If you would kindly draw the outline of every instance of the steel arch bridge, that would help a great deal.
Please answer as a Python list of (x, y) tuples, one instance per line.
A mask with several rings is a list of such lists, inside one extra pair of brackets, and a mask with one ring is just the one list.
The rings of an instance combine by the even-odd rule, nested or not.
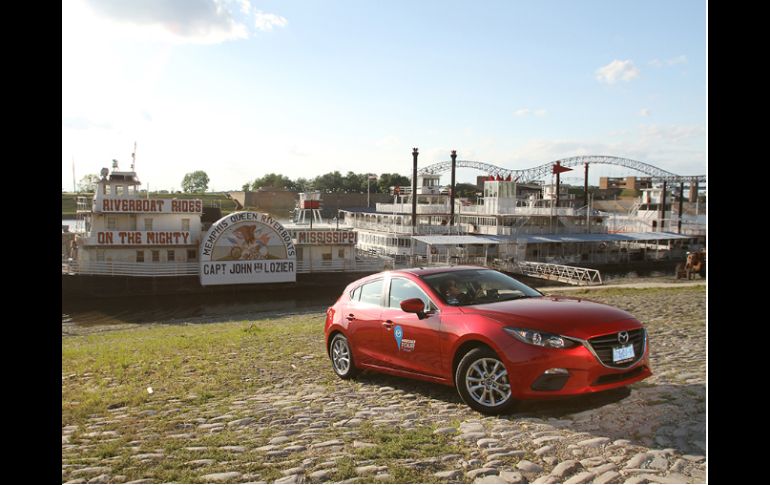
[[(643, 162), (620, 157), (596, 155), (589, 155), (585, 156), (577, 156), (558, 160), (562, 167), (576, 167), (581, 166), (585, 163), (592, 164), (607, 164), (620, 166), (635, 170), (649, 176), (656, 182), (706, 182), (706, 175), (678, 175)], [(517, 170), (507, 169), (484, 162), (461, 160), (456, 160), (456, 167), (470, 168), (484, 172), (492, 176), (499, 176), (505, 178), (509, 176), (523, 183), (547, 178), (552, 172), (552, 168), (556, 161), (540, 165), (529, 169)], [(444, 161), (425, 166), (417, 172), (421, 175), (434, 175), (449, 172), (451, 168), (451, 161)]]

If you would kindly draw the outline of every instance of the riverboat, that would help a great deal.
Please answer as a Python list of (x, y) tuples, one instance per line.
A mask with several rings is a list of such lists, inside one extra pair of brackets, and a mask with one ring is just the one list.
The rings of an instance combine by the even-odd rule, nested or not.
[(343, 285), (366, 274), (382, 271), (392, 262), (389, 258), (362, 254), (356, 249), (357, 233), (349, 226), (324, 222), (321, 216), (321, 193), (300, 194), (294, 220), (282, 222), (270, 214), (245, 210), (222, 216), (218, 208), (205, 207), (202, 199), (154, 198), (139, 190), (141, 183), (132, 165), (130, 171), (121, 171), (116, 160), (110, 170), (103, 168), (93, 197), (79, 197), (77, 219), (73, 232), (63, 232), (62, 286), (64, 295), (100, 296), (241, 291)]

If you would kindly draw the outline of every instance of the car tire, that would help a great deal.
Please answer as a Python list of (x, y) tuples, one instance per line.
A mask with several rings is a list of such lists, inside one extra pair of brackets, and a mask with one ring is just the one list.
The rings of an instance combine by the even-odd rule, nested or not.
[(503, 413), (512, 409), (515, 403), (511, 393), (511, 387), (509, 383), (507, 371), (504, 364), (494, 351), (487, 347), (477, 347), (465, 354), (459, 363), (455, 375), (455, 384), (458, 392), (463, 401), (473, 409), (484, 414), (494, 415)]
[(332, 362), (332, 367), (335, 373), (342, 379), (349, 379), (358, 374), (358, 369), (355, 367), (351, 350), (347, 339), (342, 333), (338, 333), (333, 336), (329, 349), (329, 355)]

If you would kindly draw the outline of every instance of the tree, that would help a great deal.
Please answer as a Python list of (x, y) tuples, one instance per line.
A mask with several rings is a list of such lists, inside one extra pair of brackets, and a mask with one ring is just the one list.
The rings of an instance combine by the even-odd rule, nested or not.
[(253, 191), (263, 187), (266, 188), (272, 188), (294, 190), (296, 184), (289, 178), (281, 174), (270, 173), (256, 179), (251, 185)]
[(411, 182), (409, 178), (399, 174), (395, 173), (382, 173), (377, 182), (379, 188), (379, 192), (384, 193), (389, 193), (390, 187), (403, 186), (410, 186)]
[(298, 192), (307, 192), (311, 190), (312, 190), (312, 185), (311, 181), (305, 178), (299, 177), (301, 178), (296, 179), (295, 183), (295, 187)]
[(344, 180), (339, 171), (333, 171), (314, 178), (313, 184), (315, 188), (323, 192), (343, 192)]
[(205, 171), (199, 170), (185, 175), (182, 182), (182, 188), (185, 193), (194, 193), (205, 192), (208, 188), (209, 178)]
[(95, 192), (99, 178), (96, 174), (87, 174), (82, 178), (78, 184), (78, 192), (84, 192), (91, 193)]
[(475, 198), (478, 192), (484, 192), (481, 190), (474, 184), (463, 183), (455, 183), (455, 193), (456, 197)]

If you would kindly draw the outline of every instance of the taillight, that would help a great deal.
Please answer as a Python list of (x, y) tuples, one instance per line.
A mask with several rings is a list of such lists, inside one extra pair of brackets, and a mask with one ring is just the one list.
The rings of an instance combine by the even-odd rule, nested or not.
[(329, 307), (326, 312), (327, 316), (327, 321), (332, 323), (334, 315), (335, 311), (333, 307)]

